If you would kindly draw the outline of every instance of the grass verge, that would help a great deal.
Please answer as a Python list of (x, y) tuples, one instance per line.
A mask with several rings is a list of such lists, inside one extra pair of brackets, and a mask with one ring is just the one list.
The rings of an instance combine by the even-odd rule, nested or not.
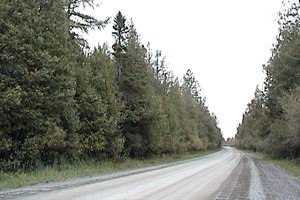
[(276, 166), (281, 168), (289, 172), (293, 175), (299, 178), (300, 178), (300, 166), (299, 161), (287, 159), (276, 159), (272, 158), (269, 156), (263, 153), (255, 152), (256, 153), (252, 153), (257, 156), (257, 157), (272, 163)]
[(122, 161), (118, 162), (108, 161), (110, 160), (94, 162), (90, 161), (78, 161), (74, 163), (70, 164), (67, 163), (58, 165), (41, 168), (34, 171), (16, 173), (0, 173), (0, 190), (15, 188), (41, 183), (45, 183), (55, 181), (60, 181), (68, 179), (81, 177), (88, 176), (99, 175), (116, 171), (123, 170), (134, 169), (156, 165), (166, 163), (182, 160), (190, 159), (202, 156), (216, 152), (217, 150), (211, 150), (204, 152), (199, 152), (180, 154), (162, 155), (147, 159), (139, 160), (141, 159), (133, 159), (127, 158)]

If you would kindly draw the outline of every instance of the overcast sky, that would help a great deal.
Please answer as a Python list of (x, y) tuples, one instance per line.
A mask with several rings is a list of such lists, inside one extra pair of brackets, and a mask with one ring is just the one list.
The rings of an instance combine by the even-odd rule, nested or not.
[[(132, 18), (138, 32), (141, 36), (141, 41), (146, 45), (149, 41), (153, 50), (159, 49), (166, 56), (168, 68), (176, 75), (181, 77), (189, 68), (193, 71), (202, 88), (202, 95), (206, 97), (209, 110), (216, 114), (224, 137), (234, 137), (237, 126), (241, 121), (242, 115), (253, 96), (257, 85), (262, 85), (264, 78), (262, 70), (262, 64), (266, 63), (271, 54), (270, 50), (278, 32), (277, 18), (281, 5), (281, 0), (208, 0), (172, 0), (153, 0), (149, 1), (133, 0), (94, 0), (101, 5), (94, 10), (94, 15), (101, 18), (114, 17), (119, 10), (124, 14), (128, 21)], [(107, 42), (112, 45), (113, 39), (111, 35), (112, 29), (112, 23), (100, 32), (91, 32), (88, 37), (89, 43), (93, 46)]]

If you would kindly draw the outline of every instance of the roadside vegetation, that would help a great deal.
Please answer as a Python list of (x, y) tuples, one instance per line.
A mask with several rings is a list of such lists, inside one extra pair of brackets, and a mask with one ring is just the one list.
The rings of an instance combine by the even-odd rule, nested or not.
[(297, 177), (300, 178), (300, 160), (294, 160), (287, 158), (286, 159), (274, 158), (271, 157), (265, 153), (257, 152), (253, 153), (259, 158), (260, 158), (269, 162), (282, 169), (283, 169), (288, 172), (292, 174), (292, 175)]
[[(29, 183), (40, 182), (97, 173), (118, 169), (119, 164), (135, 166), (139, 159), (149, 159), (163, 155), (186, 154), (211, 150), (221, 148), (222, 137), (215, 115), (208, 110), (198, 82), (192, 71), (188, 70), (182, 78), (174, 77), (165, 64), (165, 58), (159, 50), (155, 51), (151, 50), (150, 45), (143, 45), (132, 21), (128, 23), (125, 16), (119, 11), (113, 19), (99, 20), (85, 13), (82, 8), (95, 6), (92, 0), (27, 0), (21, 1), (1, 0), (0, 5), (0, 168), (1, 185), (12, 182)], [(112, 36), (116, 40), (111, 49), (106, 43), (92, 50), (80, 33), (88, 33), (92, 29), (102, 29), (110, 23), (113, 25)]]
[(20, 187), (24, 186), (28, 186), (41, 183), (45, 183), (65, 180), (75, 178), (105, 174), (118, 171), (125, 170), (134, 169), (152, 166), (184, 160), (195, 158), (213, 153), (220, 149), (215, 150), (210, 150), (203, 152), (184, 153), (180, 154), (161, 155), (150, 158), (142, 159), (138, 159), (126, 158), (121, 161), (115, 162), (111, 160), (91, 161), (76, 161), (73, 163), (67, 163), (56, 165), (49, 166), (29, 171), (25, 171), (12, 174), (13, 173), (0, 173), (0, 189), (8, 189)]
[(236, 145), (243, 149), (249, 149), (254, 151), (263, 152), (272, 157), (271, 161), (287, 169), (290, 169), (299, 175), (299, 166), (300, 152), (300, 14), (299, 3), (288, 3), (281, 12), (279, 16), (279, 33), (276, 42), (273, 46), (272, 55), (268, 62), (263, 66), (266, 76), (263, 89), (256, 88), (254, 99), (248, 105), (248, 107), (243, 116), (242, 123), (239, 125), (236, 137)]

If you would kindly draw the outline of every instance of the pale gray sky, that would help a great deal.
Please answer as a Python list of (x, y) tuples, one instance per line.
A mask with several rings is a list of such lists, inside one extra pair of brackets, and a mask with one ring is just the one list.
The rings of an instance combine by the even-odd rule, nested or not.
[[(266, 63), (271, 54), (271, 49), (278, 31), (277, 18), (281, 5), (281, 0), (213, 0), (172, 0), (153, 0), (149, 1), (133, 0), (94, 0), (101, 6), (94, 10), (94, 15), (101, 18), (114, 17), (119, 10), (125, 15), (128, 21), (132, 18), (138, 32), (141, 36), (141, 41), (146, 45), (149, 41), (153, 50), (160, 49), (166, 56), (168, 67), (176, 75), (181, 77), (189, 67), (193, 71), (202, 88), (202, 95), (206, 97), (206, 102), (211, 112), (215, 113), (219, 121), (219, 126), (222, 130), (224, 138), (235, 136), (237, 126), (240, 122), (247, 105), (253, 97), (256, 85), (262, 85), (264, 77), (262, 70), (262, 64)], [(87, 38), (92, 47), (107, 41), (111, 45), (113, 41), (111, 34), (112, 30), (112, 23), (100, 32), (91, 32)]]

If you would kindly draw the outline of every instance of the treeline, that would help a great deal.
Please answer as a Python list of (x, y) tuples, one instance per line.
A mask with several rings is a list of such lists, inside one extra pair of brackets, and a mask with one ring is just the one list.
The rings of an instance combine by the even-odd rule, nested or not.
[(299, 4), (293, 4), (279, 15), (279, 21), (280, 29), (276, 44), (272, 50), (272, 55), (268, 62), (263, 68), (266, 73), (266, 77), (263, 90), (256, 89), (255, 97), (248, 106), (238, 130), (236, 137), (238, 144), (241, 148), (250, 149), (258, 151), (263, 151), (274, 157), (291, 158), (300, 158), (300, 25)]
[(93, 6), (93, 0), (50, 0), (46, 1), (36, 0), (24, 0), (20, 1), (2, 0), (0, 4), (0, 163), (0, 171), (15, 171), (33, 169), (42, 166), (74, 161), (80, 159), (98, 160), (105, 159), (117, 160), (126, 157), (146, 157), (158, 154), (206, 150), (221, 147), (222, 136), (218, 127), (216, 117), (207, 110), (204, 98), (200, 96), (200, 86), (189, 69), (181, 81), (167, 70), (160, 51), (153, 52), (150, 48), (142, 45), (132, 22), (128, 24), (125, 18), (120, 11), (114, 19), (113, 34), (115, 42), (111, 51), (106, 45), (87, 52), (87, 43), (77, 32), (82, 31), (87, 32), (93, 28), (103, 28), (109, 20), (100, 20), (79, 11), (82, 5)]

